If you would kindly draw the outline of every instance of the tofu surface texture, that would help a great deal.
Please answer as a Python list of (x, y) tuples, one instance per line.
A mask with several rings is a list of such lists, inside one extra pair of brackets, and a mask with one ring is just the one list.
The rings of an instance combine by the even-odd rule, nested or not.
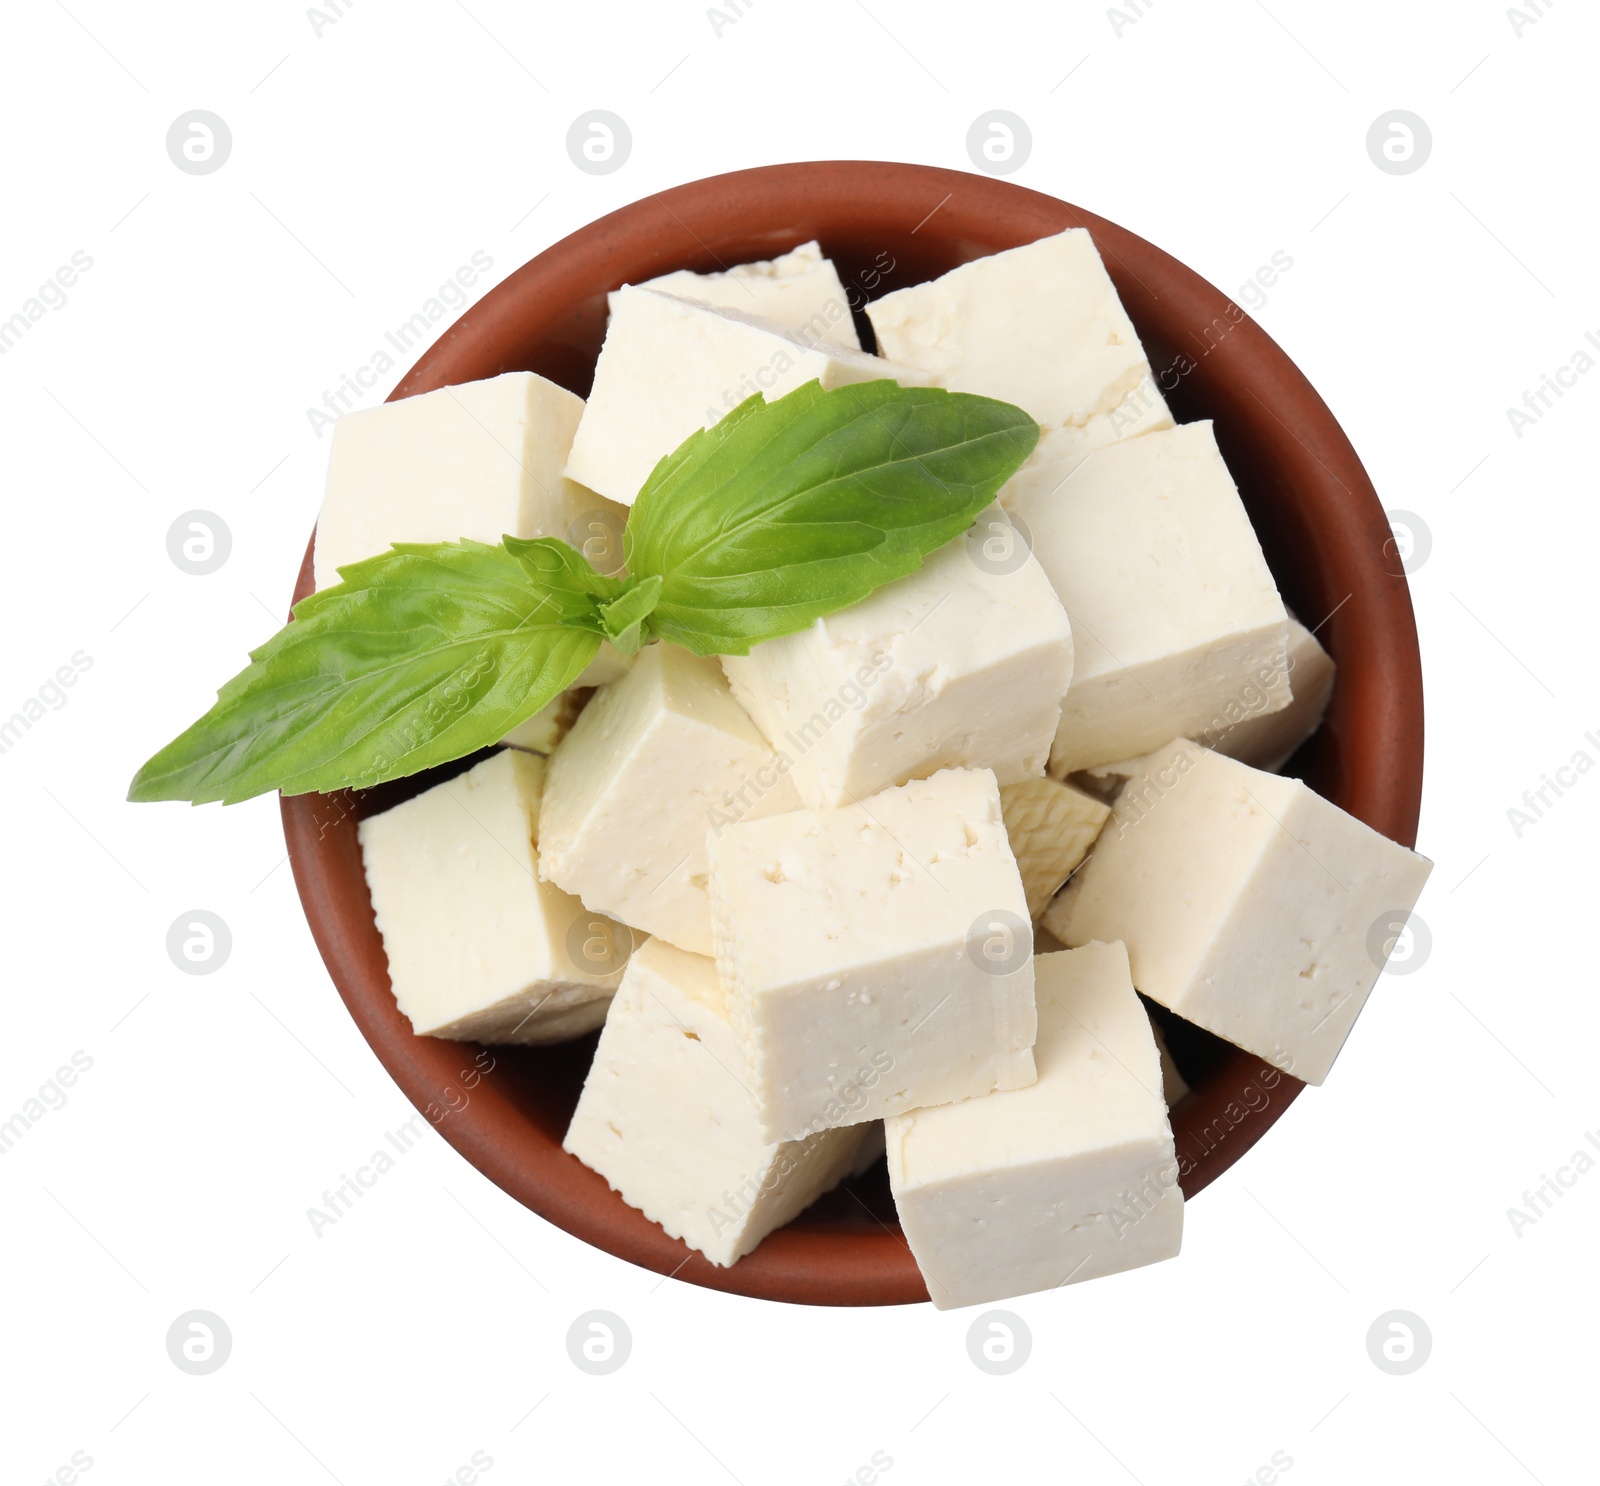
[(502, 536), (567, 538), (575, 523), (595, 513), (618, 530), (626, 513), (562, 475), (584, 405), (580, 398), (533, 372), (512, 372), (488, 379), (440, 389), (351, 413), (338, 420), (333, 431), (326, 488), (313, 548), (314, 579), (318, 590), (338, 583), (338, 567), (389, 551), (391, 544), (449, 542), (469, 539), (497, 545)]
[(581, 710), (583, 693), (574, 688), (560, 694), (537, 713), (512, 729), (501, 741), (505, 745), (548, 756), (569, 730)]
[(601, 1175), (631, 1206), (719, 1266), (731, 1265), (848, 1174), (868, 1131), (864, 1126), (825, 1130), (798, 1141), (770, 1143), (761, 1134), (754, 1098), (738, 1077), (739, 1053), (714, 963), (652, 939), (635, 952), (623, 973), (563, 1147)]
[(1040, 423), (1043, 435), (1029, 463), (1075, 462), (1090, 451), (1173, 424), (1136, 333), (1086, 228), (1071, 230), (958, 266), (938, 279), (888, 294), (866, 306), (881, 355), (929, 374), (939, 386), (993, 397), (1022, 407)]
[(927, 376), (845, 346), (808, 342), (800, 333), (735, 309), (713, 307), (641, 287), (627, 286), (617, 291), (588, 402), (582, 414), (565, 469), (568, 477), (622, 504), (631, 506), (656, 465), (695, 431), (715, 424), (738, 404), (759, 392), (770, 402), (814, 379), (825, 388), (887, 378), (911, 385), (926, 384)]
[(748, 1083), (756, 1095), (766, 1139), (793, 1139), (811, 1131), (1032, 1083), (1034, 1024), (1031, 939), (1022, 884), (1002, 823), (998, 786), (988, 770), (947, 770), (836, 810), (803, 810), (728, 827), (709, 841), (716, 952)]
[(991, 507), (968, 534), (931, 555), (920, 570), (883, 586), (865, 600), (818, 620), (806, 630), (755, 645), (746, 656), (724, 656), (721, 663), (737, 697), (773, 747), (791, 759), (794, 782), (807, 805), (831, 808), (944, 768), (989, 768), (1003, 785), (1043, 774), (1072, 674), (1074, 649), (1071, 627), (1044, 571), (1026, 548), (1006, 546), (1002, 560), (985, 557), (984, 543), (1014, 544), (1018, 536), (999, 507)]
[[(775, 258), (736, 265), (722, 272), (698, 273), (683, 269), (640, 282), (640, 287), (720, 308), (728, 308), (772, 321), (811, 340), (827, 340), (857, 351), (861, 348), (845, 290), (833, 262), (823, 255), (818, 243), (811, 241)], [(614, 305), (617, 292), (608, 297)]]
[(1072, 785), (1045, 777), (1002, 786), (1000, 793), (1007, 834), (1021, 874), (1031, 919), (1040, 918), (1061, 886), (1086, 857), (1110, 813), (1110, 806)]
[(546, 761), (534, 754), (506, 749), (468, 771), (359, 824), (365, 872), (399, 1008), (419, 1034), (480, 1041), (535, 1044), (566, 1041), (600, 1025), (619, 979), (606, 956), (598, 967), (587, 962), (583, 946), (596, 940), (626, 947), (628, 930), (589, 911), (576, 899), (539, 880), (535, 846)]
[(1213, 746), (1217, 751), (1269, 772), (1278, 772), (1320, 726), (1330, 701), (1336, 676), (1336, 665), (1312, 632), (1290, 614), (1288, 621), (1287, 666), (1291, 698), (1283, 709), (1249, 715), (1223, 732)]
[(1268, 774), (1182, 739), (1150, 754), (1124, 788), (1087, 864), (1045, 913), (1045, 926), (1067, 945), (1118, 938), (1127, 944), (1135, 984), (1146, 997), (1308, 1083), (1322, 1083), (1383, 968), (1389, 950), (1431, 871), (1431, 862), (1373, 830), (1295, 780)]
[(1175, 737), (1220, 733), (1244, 718), (1278, 710), (1288, 704), (1287, 613), (1208, 421), (1157, 432), (1096, 452), (1058, 489), (1015, 501), (1011, 514), (1030, 531), (1033, 550), (1073, 623), (1076, 659), (1049, 767), (1054, 777), (1146, 753)]
[(892, 1116), (885, 1122), (889, 1177), (905, 1236), (939, 1309), (979, 1304), (1092, 1279), (1176, 1256), (1181, 1243), (1183, 1204), (1157, 1049), (1145, 1010), (1135, 993), (1122, 945), (1097, 943), (1035, 959), (1038, 1002), (1037, 1082), (1026, 1088)]
[(783, 760), (775, 755), (730, 692), (716, 661), (664, 643), (646, 646), (625, 676), (597, 692), (551, 756), (540, 834), (540, 869), (546, 879), (581, 899), (589, 907), (696, 954), (712, 951), (711, 910), (706, 886), (708, 833), (733, 823), (795, 809), (801, 805)]

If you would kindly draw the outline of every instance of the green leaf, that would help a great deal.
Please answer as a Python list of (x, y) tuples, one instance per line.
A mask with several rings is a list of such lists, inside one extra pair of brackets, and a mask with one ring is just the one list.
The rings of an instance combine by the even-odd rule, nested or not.
[(251, 664), (223, 687), (209, 713), (143, 765), (129, 791), (133, 801), (176, 799), (232, 803), (276, 788), (290, 794), (374, 785), (458, 758), (493, 743), (572, 684), (598, 650), (604, 629), (597, 605), (620, 595), (621, 582), (601, 578), (564, 542), (517, 543), (518, 551), (472, 542), (395, 546), (390, 552), (341, 569), (341, 583), (302, 600), (291, 623), (251, 655)]
[(623, 654), (636, 654), (643, 642), (643, 624), (657, 604), (664, 580), (658, 575), (635, 582), (616, 600), (601, 606), (600, 612), (606, 635)]
[(520, 561), (530, 576), (538, 583), (576, 591), (588, 595), (597, 601), (593, 611), (571, 621), (605, 634), (600, 615), (600, 606), (619, 598), (628, 586), (625, 579), (599, 574), (580, 551), (567, 542), (551, 537), (528, 539), (504, 536), (501, 545)]
[(659, 576), (663, 586), (647, 622), (648, 631), (700, 654), (745, 654), (754, 643), (803, 629), (816, 619), (863, 599), (881, 585), (916, 570), (928, 555), (966, 530), (1038, 443), (1038, 424), (1020, 408), (979, 396), (877, 381), (824, 390), (814, 381), (768, 405), (753, 396), (710, 429), (698, 432), (655, 468), (629, 514), (628, 563), (634, 581)]

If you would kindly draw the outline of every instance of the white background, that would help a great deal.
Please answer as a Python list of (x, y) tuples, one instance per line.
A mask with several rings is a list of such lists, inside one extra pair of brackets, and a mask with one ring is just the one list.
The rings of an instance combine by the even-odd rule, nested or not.
[[(81, 249), (94, 267), (0, 359), (0, 425), (9, 529), (0, 715), (10, 715), (80, 650), (93, 664), (1, 760), (7, 1027), (0, 1045), (0, 1120), (81, 1049), (94, 1066), (4, 1154), (0, 1476), (32, 1484), (86, 1451), (90, 1481), (441, 1483), (483, 1451), (487, 1478), (839, 1483), (883, 1450), (889, 1481), (1243, 1482), (1284, 1451), (1289, 1482), (1592, 1480), (1597, 1170), (1518, 1235), (1506, 1212), (1600, 1127), (1592, 928), (1600, 777), (1588, 773), (1519, 837), (1506, 812), (1600, 730), (1593, 653), (1596, 374), (1518, 436), (1505, 411), (1600, 330), (1594, 282), (1594, 11), (1527, 4), (1520, 34), (1501, 3), (1143, 3), (934, 7), (905, 0), (759, 1), (717, 32), (701, 4), (535, 7), (485, 0), (327, 5), (320, 34), (301, 5), (15, 0), (6, 9), (0, 320)], [(995, 107), (1030, 123), (1033, 155), (1012, 178), (1125, 223), (1231, 292), (1280, 249), (1294, 261), (1257, 313), (1342, 419), (1388, 506), (1420, 514), (1433, 548), (1412, 579), (1427, 669), (1429, 744), (1420, 848), (1439, 864), (1420, 907), (1434, 946), (1420, 971), (1384, 978), (1335, 1072), (1192, 1209), (1178, 1262), (1010, 1304), (1034, 1336), (1026, 1366), (992, 1378), (967, 1359), (969, 1313), (776, 1306), (666, 1282), (586, 1247), (517, 1206), (431, 1134), (338, 1225), (314, 1237), (305, 1211), (412, 1112), (345, 1015), (303, 924), (272, 799), (228, 810), (125, 806), (126, 780), (278, 624), (317, 506), (326, 451), (305, 413), (474, 253), (489, 254), (495, 281), (580, 224), (662, 187), (748, 164), (864, 156), (968, 168), (967, 127)], [(626, 1318), (634, 1352), (618, 1373), (588, 1377), (567, 1360), (567, 1326), (595, 1307)], [(220, 1372), (193, 1378), (167, 1360), (167, 1326), (195, 1307), (226, 1318), (234, 1350)], [(622, 170), (590, 177), (566, 156), (567, 125), (594, 107), (623, 115), (635, 142)], [(181, 975), (164, 949), (169, 924), (194, 907), (223, 916), (234, 948), (215, 975)], [(164, 150), (171, 121), (199, 107), (228, 121), (233, 155), (214, 175), (180, 173)], [(194, 507), (223, 516), (234, 550), (213, 576), (183, 573), (166, 555), (168, 525)], [(1434, 1344), (1421, 1370), (1394, 1378), (1368, 1360), (1368, 1325), (1396, 1307), (1424, 1317)], [(1434, 140), (1424, 169), (1395, 177), (1367, 157), (1368, 125), (1395, 107), (1422, 115)]]

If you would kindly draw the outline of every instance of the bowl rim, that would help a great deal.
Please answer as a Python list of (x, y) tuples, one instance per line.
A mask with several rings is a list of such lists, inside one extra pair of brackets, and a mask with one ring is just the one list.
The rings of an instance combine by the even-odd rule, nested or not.
[[(721, 263), (706, 241), (732, 213), (773, 253), (826, 233), (806, 226), (851, 214), (896, 214), (894, 232), (944, 214), (937, 233), (964, 232), (979, 256), (996, 251), (994, 221), (1006, 222), (1009, 247), (1073, 227), (1088, 228), (1136, 325), (1158, 299), (1199, 327), (1229, 321), (1226, 357), (1266, 414), (1254, 434), (1296, 476), (1297, 501), (1322, 511), (1328, 528), (1315, 531), (1322, 560), (1360, 577), (1359, 628), (1330, 614), (1330, 640), (1360, 633), (1363, 665), (1339, 679), (1363, 719), (1363, 753), (1342, 759), (1337, 804), (1406, 847), (1414, 844), (1421, 799), (1423, 722), (1420, 650), (1406, 580), (1381, 503), (1353, 447), (1331, 411), (1282, 349), (1226, 295), (1159, 248), (1105, 218), (1009, 181), (936, 167), (879, 161), (814, 161), (751, 168), (692, 181), (634, 201), (572, 232), (515, 270), (454, 322), (399, 381), (387, 401), (519, 368), (513, 327), (558, 286), (610, 279), (609, 287), (685, 265)], [(574, 1236), (642, 1267), (707, 1287), (765, 1299), (821, 1304), (878, 1305), (927, 1300), (926, 1289), (898, 1227), (792, 1223), (731, 1268), (716, 1267), (632, 1209), (598, 1176), (562, 1150), (528, 1150), (526, 1118), (493, 1078), (483, 1078), (460, 1108), (449, 1095), (465, 1074), (450, 1072), (475, 1046), (416, 1036), (396, 1006), (385, 973), (377, 985), (364, 968), (375, 926), (352, 926), (336, 908), (334, 888), (348, 879), (355, 828), (348, 794), (281, 796), (282, 819), (297, 891), (327, 970), (360, 1031), (400, 1089), (466, 1159), (519, 1202)], [(1172, 1111), (1185, 1197), (1191, 1198), (1245, 1154), (1282, 1115), (1304, 1085), (1258, 1057), (1237, 1049)], [(295, 602), (311, 590), (312, 533), (294, 591)]]

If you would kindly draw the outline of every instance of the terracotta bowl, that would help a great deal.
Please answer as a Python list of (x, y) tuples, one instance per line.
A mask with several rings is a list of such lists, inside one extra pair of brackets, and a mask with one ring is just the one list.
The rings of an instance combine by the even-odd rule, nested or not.
[[(1291, 767), (1322, 794), (1396, 841), (1414, 844), (1424, 755), (1419, 647), (1407, 589), (1382, 505), (1334, 416), (1279, 347), (1217, 289), (1133, 233), (1068, 204), (999, 180), (918, 166), (869, 162), (819, 162), (753, 169), (692, 183), (629, 205), (557, 243), (508, 278), (454, 324), (399, 383), (394, 398), (525, 368), (587, 395), (606, 320), (606, 291), (676, 268), (708, 270), (779, 253), (815, 237), (837, 264), (855, 304), (939, 275), (961, 263), (1079, 225), (1090, 229), (1180, 422), (1210, 417), (1286, 600), (1337, 658), (1339, 676), (1326, 723)], [(634, 1263), (696, 1284), (768, 1299), (819, 1304), (885, 1304), (926, 1300), (926, 1290), (899, 1230), (882, 1165), (821, 1201), (730, 1269), (717, 1268), (649, 1222), (560, 1147), (596, 1039), (548, 1049), (482, 1049), (414, 1035), (394, 1003), (361, 865), (356, 822), (462, 767), (372, 790), (371, 794), (285, 797), (281, 810), (298, 890), (323, 960), (360, 1030), (403, 1091), (469, 1161), (520, 1202), (572, 1234)], [(1241, 1157), (1279, 1119), (1303, 1086), (1252, 1056), (1158, 1011), (1192, 1091), (1172, 1113), (1185, 1196), (1192, 1197)], [(295, 598), (311, 588), (309, 550)]]

